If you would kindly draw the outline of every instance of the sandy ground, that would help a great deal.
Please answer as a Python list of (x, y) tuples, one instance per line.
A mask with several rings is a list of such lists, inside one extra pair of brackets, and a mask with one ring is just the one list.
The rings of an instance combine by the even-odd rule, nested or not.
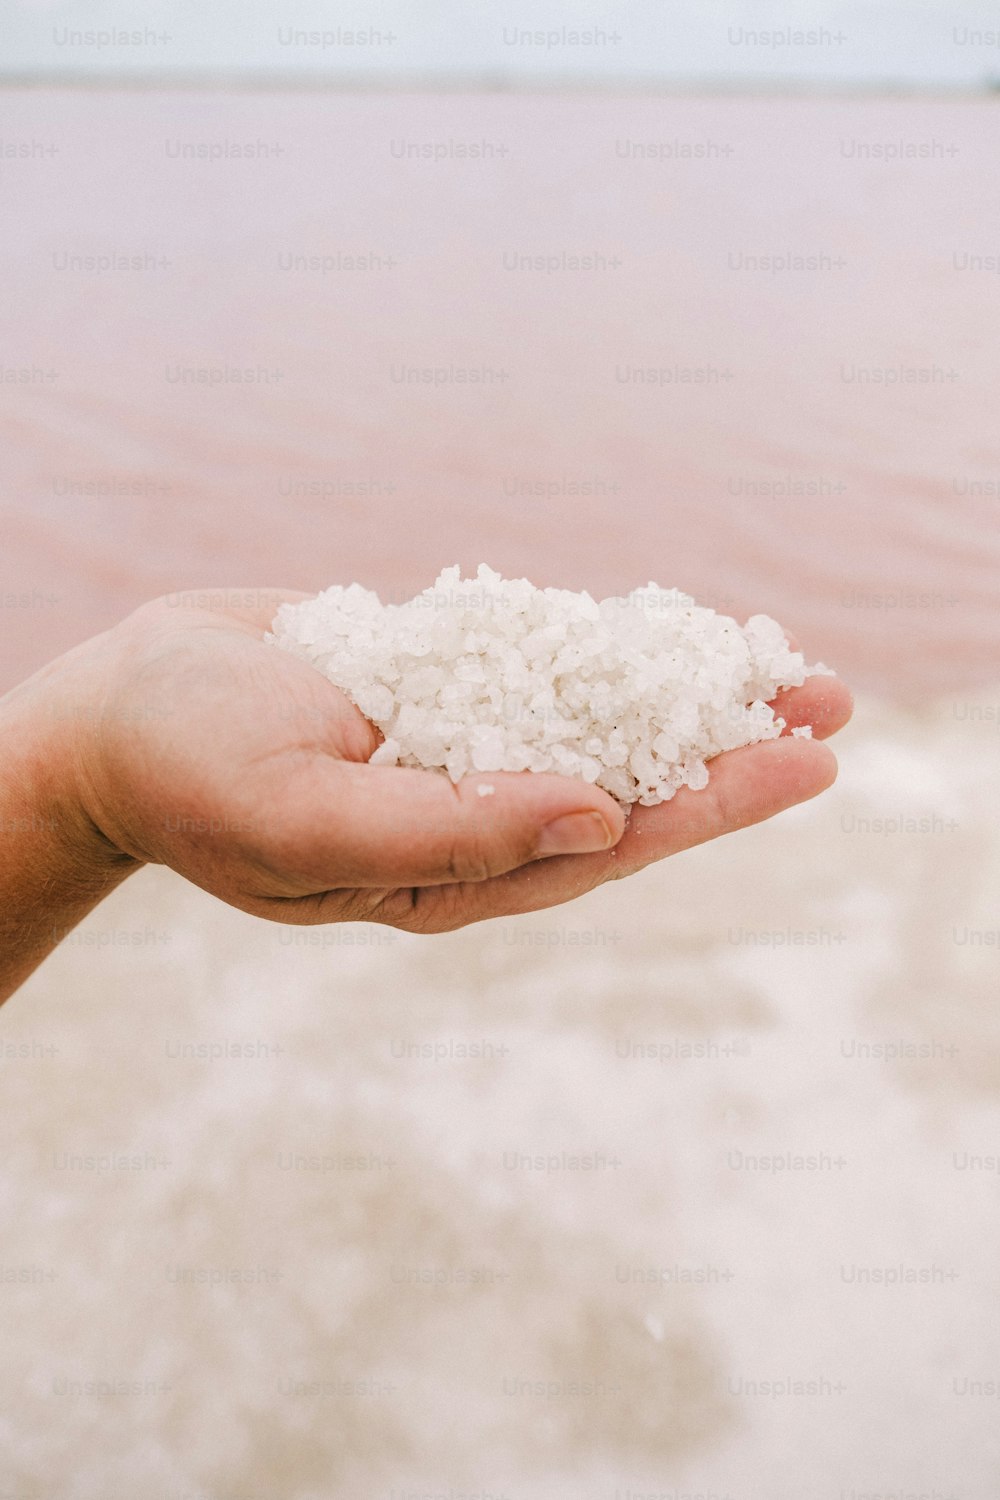
[(9, 1493), (73, 1500), (142, 1493), (156, 1500), (503, 1495), (512, 1500), (606, 1500), (694, 1493), (740, 1500), (823, 1500), (874, 1493), (993, 1500), (1000, 1475), (996, 1322), (1000, 1111), (997, 914), (1000, 827), (982, 775), (998, 765), (997, 694), (912, 715), (864, 704), (842, 743), (842, 780), (819, 801), (553, 912), (424, 940), (376, 928), (289, 929), (253, 921), (156, 869), (135, 876), (45, 964), (5, 1010), (3, 1445)]

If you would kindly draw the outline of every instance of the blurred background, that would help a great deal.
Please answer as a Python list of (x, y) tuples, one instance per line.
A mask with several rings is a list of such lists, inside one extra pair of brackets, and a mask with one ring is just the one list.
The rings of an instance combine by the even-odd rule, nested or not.
[(143, 870), (78, 928), (5, 1009), (0, 1498), (24, 1500), (355, 1500), (683, 1500), (994, 1500), (1000, 1475), (997, 1235), (1000, 1228), (1000, 925), (997, 335), (1000, 18), (989, 4), (546, 4), (475, 11), (445, 0), (374, 4), (22, 4), (8, 4), (0, 68), (3, 309), (0, 345), (0, 691), (156, 593), (357, 581), (404, 599), (454, 561), (605, 595), (655, 579), (737, 616), (769, 611), (858, 690), (837, 787), (816, 802), (552, 912), (423, 940), (374, 928), (280, 929), (231, 911), (163, 870)]

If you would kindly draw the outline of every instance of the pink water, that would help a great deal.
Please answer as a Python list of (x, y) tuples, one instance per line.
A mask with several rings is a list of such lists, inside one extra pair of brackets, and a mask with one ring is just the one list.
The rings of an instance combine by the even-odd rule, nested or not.
[[(1000, 250), (1000, 209), (986, 190), (1000, 150), (1000, 114), (994, 101), (704, 99), (17, 90), (3, 96), (0, 135), (30, 154), (0, 157), (5, 219), (0, 597), (0, 688), (152, 594), (197, 586), (275, 584), (308, 589), (355, 578), (401, 597), (456, 560), (603, 594), (655, 579), (736, 613), (771, 611), (856, 684), (910, 699), (995, 678), (1000, 619), (996, 606), (1000, 440), (997, 428), (998, 277), (962, 261)], [(178, 144), (265, 143), (258, 159), (191, 160)], [(177, 367), (252, 368), (256, 383), (182, 384)], [(859, 160), (858, 143), (925, 143), (928, 155), (907, 161)], [(818, 270), (745, 270), (744, 256), (816, 255)], [(147, 256), (143, 270), (95, 271), (64, 256)], [(693, 383), (638, 384), (629, 371), (693, 370)], [(556, 256), (559, 270), (507, 269), (504, 257)], [(338, 270), (281, 269), (283, 257), (333, 257)], [(916, 373), (892, 386), (856, 374), (903, 368)], [(450, 372), (438, 386), (401, 375), (409, 367)], [(401, 158), (407, 148), (439, 144), (449, 159)], [(590, 255), (598, 269), (563, 269), (562, 256)], [(631, 142), (659, 145), (661, 159), (635, 159)], [(485, 383), (459, 383), (454, 372), (486, 369)], [(376, 268), (348, 269), (343, 256), (372, 256)], [(471, 143), (487, 156), (454, 156)]]

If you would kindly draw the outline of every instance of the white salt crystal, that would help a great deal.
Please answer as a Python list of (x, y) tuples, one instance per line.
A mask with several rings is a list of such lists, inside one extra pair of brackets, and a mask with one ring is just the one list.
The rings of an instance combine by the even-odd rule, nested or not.
[(382, 765), (397, 765), (401, 754), (401, 747), (398, 741), (392, 738), (388, 738), (375, 750), (369, 759), (369, 764)]
[[(779, 624), (765, 615), (753, 615), (745, 627), (653, 582), (628, 596), (596, 602), (589, 594), (535, 587), (526, 580), (506, 580), (482, 564), (475, 579), (462, 580), (457, 566), (444, 570), (433, 586), (406, 604), (384, 606), (375, 594), (356, 585), (331, 587), (313, 599), (281, 606), (266, 640), (309, 661), (347, 695), (385, 736), (370, 763), (439, 769), (456, 782), (470, 771), (548, 771), (592, 781), (623, 803), (652, 804), (670, 799), (682, 785), (697, 791), (708, 783), (707, 761), (722, 751), (779, 736), (784, 723), (767, 704), (780, 691), (825, 668), (807, 668), (801, 654), (790, 650)], [(481, 782), (477, 794), (489, 797), (496, 788)], [(811, 738), (809, 725), (792, 731), (797, 737)]]
[(394, 706), (394, 697), (388, 687), (380, 684), (373, 684), (360, 690), (357, 697), (358, 706), (367, 718), (376, 723), (391, 716)]
[(708, 769), (704, 762), (699, 761), (688, 769), (687, 784), (692, 790), (701, 790), (708, 784), (709, 778)]
[(791, 736), (796, 737), (811, 739), (813, 735), (813, 730), (811, 725), (805, 725), (791, 729)]

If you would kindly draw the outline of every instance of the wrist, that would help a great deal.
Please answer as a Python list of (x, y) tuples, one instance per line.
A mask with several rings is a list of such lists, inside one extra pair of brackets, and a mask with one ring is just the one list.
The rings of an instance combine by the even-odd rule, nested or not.
[(107, 651), (99, 638), (67, 654), (0, 699), (0, 965), (0, 1000), (10, 995), (72, 928), (140, 864), (116, 847), (90, 813), (86, 789), (87, 767), (100, 733)]
[(13, 821), (20, 825), (37, 823), (37, 831), (47, 833), (52, 851), (74, 862), (82, 879), (90, 869), (101, 874), (120, 865), (136, 868), (140, 862), (121, 850), (109, 835), (94, 798), (117, 654), (112, 631), (87, 641), (52, 662), (0, 699), (0, 737), (7, 769), (1, 794)]

